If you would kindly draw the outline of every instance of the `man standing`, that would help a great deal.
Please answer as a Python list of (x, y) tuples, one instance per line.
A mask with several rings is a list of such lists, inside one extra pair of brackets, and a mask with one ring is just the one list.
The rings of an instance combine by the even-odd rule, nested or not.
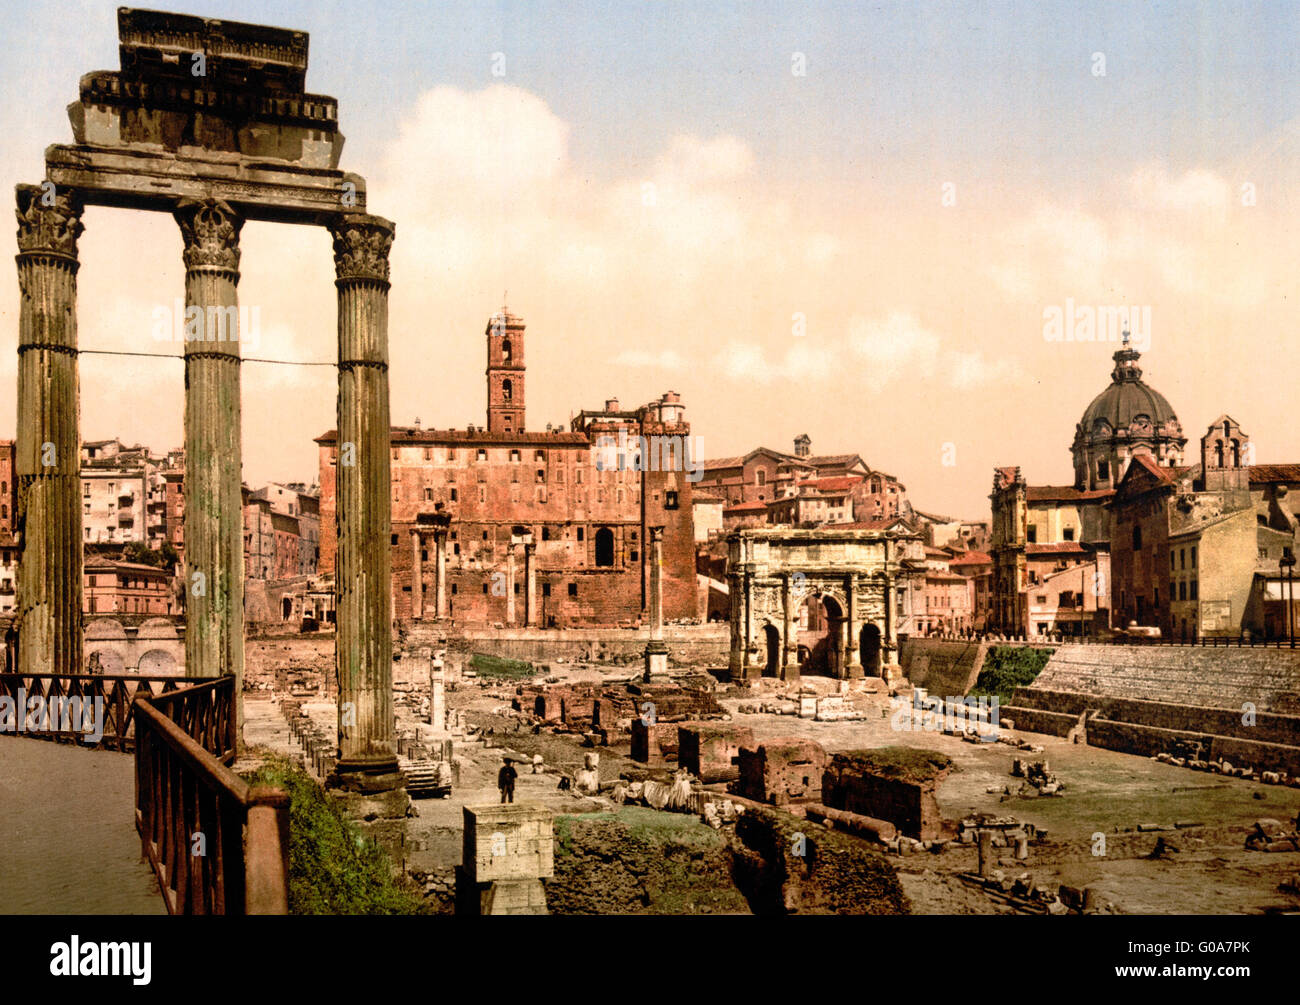
[(498, 773), (498, 786), (501, 792), (501, 803), (513, 803), (514, 787), (517, 774), (509, 758), (505, 756), (503, 766)]

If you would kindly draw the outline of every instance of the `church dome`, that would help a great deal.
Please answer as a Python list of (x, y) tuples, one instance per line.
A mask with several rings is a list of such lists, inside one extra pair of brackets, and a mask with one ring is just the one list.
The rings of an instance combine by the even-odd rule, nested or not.
[(1080, 429), (1086, 435), (1104, 434), (1106, 426), (1111, 431), (1128, 430), (1143, 416), (1156, 431), (1167, 423), (1178, 423), (1177, 417), (1167, 399), (1140, 379), (1143, 371), (1136, 365), (1140, 355), (1136, 350), (1126, 347), (1114, 354), (1115, 367), (1112, 373), (1112, 383), (1095, 398), (1085, 411), (1080, 422)]

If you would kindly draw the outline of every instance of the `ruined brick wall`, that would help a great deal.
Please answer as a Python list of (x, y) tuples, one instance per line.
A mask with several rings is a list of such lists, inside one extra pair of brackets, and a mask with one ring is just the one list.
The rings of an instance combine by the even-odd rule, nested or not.
[(822, 780), (822, 800), (827, 806), (891, 822), (903, 833), (919, 840), (929, 840), (943, 836), (945, 829), (935, 794), (938, 785), (946, 775), (944, 771), (929, 780), (919, 781), (873, 773), (852, 757), (836, 753), (828, 764)]
[(749, 809), (737, 821), (733, 851), (733, 874), (752, 911), (757, 915), (814, 914), (908, 914), (911, 908), (893, 867), (880, 852), (859, 838), (816, 826), (786, 813), (767, 809)]
[(736, 763), (742, 747), (755, 748), (753, 732), (749, 727), (723, 723), (711, 724), (683, 724), (678, 727), (678, 765), (690, 772), (706, 784), (738, 779), (739, 769)]
[(825, 751), (814, 741), (792, 737), (767, 740), (754, 749), (742, 746), (738, 755), (738, 780), (731, 786), (736, 793), (750, 799), (779, 806), (798, 799), (818, 800), (821, 796), (822, 776), (825, 763)]

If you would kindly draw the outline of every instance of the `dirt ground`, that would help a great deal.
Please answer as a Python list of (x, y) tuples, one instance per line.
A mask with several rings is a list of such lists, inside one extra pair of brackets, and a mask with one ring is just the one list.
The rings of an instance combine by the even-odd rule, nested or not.
[[(1292, 822), (1300, 810), (1300, 790), (1188, 770), (1141, 757), (1073, 744), (1057, 737), (1017, 733), (1044, 748), (1035, 755), (1001, 743), (970, 743), (932, 731), (896, 730), (887, 695), (869, 696), (872, 710), (864, 721), (821, 722), (784, 715), (739, 713), (738, 705), (754, 701), (754, 695), (719, 687), (718, 698), (736, 723), (750, 726), (759, 740), (788, 735), (815, 739), (828, 751), (902, 744), (939, 751), (954, 759), (955, 769), (936, 793), (944, 816), (956, 819), (979, 811), (1014, 817), (1047, 831), (1046, 841), (1031, 846), (1027, 862), (1016, 862), (1006, 849), (1001, 867), (1012, 877), (1028, 870), (1039, 885), (1091, 886), (1120, 913), (1225, 914), (1300, 909), (1300, 898), (1278, 891), (1278, 884), (1300, 871), (1300, 853), (1247, 852), (1243, 843), (1253, 823), (1264, 816)], [(445, 872), (460, 861), (462, 806), (497, 802), (496, 774), (504, 752), (528, 759), (540, 752), (546, 767), (539, 775), (521, 763), (514, 799), (547, 805), (560, 815), (612, 809), (607, 799), (579, 797), (557, 789), (559, 772), (581, 767), (584, 751), (577, 736), (532, 733), (532, 726), (509, 710), (515, 682), (490, 685), (470, 679), (446, 691), (447, 707), (462, 710), (470, 724), (493, 730), (483, 741), (457, 744), (462, 776), (450, 799), (417, 799), (410, 829), (410, 867)], [(975, 848), (954, 843), (941, 853), (892, 857), (916, 913), (1004, 913), (1011, 909), (958, 877), (976, 868)], [(1046, 759), (1064, 786), (1061, 796), (1028, 798), (1004, 795), (1003, 788), (1019, 789), (1010, 772), (1013, 758)], [(629, 667), (553, 666), (553, 674), (563, 681), (630, 679)], [(626, 747), (600, 747), (602, 779), (611, 780), (631, 764)], [(1148, 857), (1161, 836), (1178, 850), (1158, 860)], [(329, 723), (333, 705), (321, 703), (311, 714)], [(414, 721), (399, 701), (399, 729)], [(1138, 824), (1161, 825), (1169, 830), (1136, 832)], [(1105, 854), (1095, 854), (1098, 833), (1106, 836)]]

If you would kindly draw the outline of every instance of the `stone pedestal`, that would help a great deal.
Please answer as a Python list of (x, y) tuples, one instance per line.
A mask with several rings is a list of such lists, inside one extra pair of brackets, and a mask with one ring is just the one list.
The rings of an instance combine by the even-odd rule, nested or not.
[(547, 914), (545, 892), (541, 880), (553, 876), (553, 816), (550, 810), (533, 803), (514, 803), (503, 805), (464, 807), (462, 864), (457, 868), (456, 910), (457, 914)]
[(668, 671), (668, 648), (662, 640), (652, 640), (647, 645), (643, 653), (644, 665), (643, 681), (650, 682), (655, 675), (666, 675)]

